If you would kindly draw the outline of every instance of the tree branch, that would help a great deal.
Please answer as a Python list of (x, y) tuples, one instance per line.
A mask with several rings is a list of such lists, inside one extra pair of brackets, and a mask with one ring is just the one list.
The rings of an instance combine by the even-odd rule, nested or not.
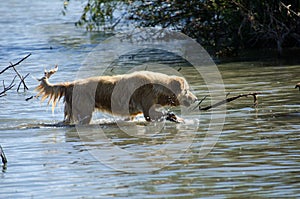
[(7, 160), (3, 150), (0, 144), (0, 154), (2, 161), (3, 164), (5, 165), (7, 162)]
[(5, 86), (4, 79), (3, 82), (3, 91), (0, 92), (0, 97), (1, 97), (5, 96), (7, 91), (11, 89), (16, 85), (14, 84), (13, 84), (17, 76), (15, 76), (8, 87)]
[(22, 83), (23, 83), (24, 87), (24, 93), (26, 89), (27, 91), (28, 89), (28, 87), (26, 85), (24, 80), (26, 80), (24, 79), (28, 77), (30, 73), (27, 73), (24, 77), (22, 76), (18, 76), (22, 79), (21, 80), (18, 86), (17, 91), (18, 93), (19, 91), (19, 89)]
[(288, 6), (283, 3), (280, 1), (280, 3), (283, 7), (287, 9), (288, 13), (291, 14), (291, 13), (295, 15), (296, 16), (300, 17), (300, 13), (295, 12), (295, 11), (290, 8), (291, 6), (292, 5), (288, 5)]
[(11, 68), (13, 68), (13, 69), (17, 75), (15, 76), (8, 87), (5, 86), (4, 79), (3, 82), (3, 91), (0, 92), (0, 97), (1, 97), (5, 96), (7, 91), (11, 89), (15, 86), (14, 82), (17, 76), (19, 77), (20, 81), (19, 85), (17, 89), (17, 91), (18, 93), (21, 85), (22, 83), (24, 86), (24, 93), (26, 89), (27, 90), (29, 89), (25, 83), (25, 78), (29, 76), (29, 72), (24, 78), (16, 69), (15, 66), (19, 65), (22, 62), (26, 59), (32, 54), (30, 53), (24, 57), (16, 63), (14, 64), (10, 62), (10, 65), (2, 70), (1, 72), (0, 70), (0, 75), (4, 73), (6, 71)]
[(18, 65), (26, 59), (32, 54), (30, 52), (29, 54), (16, 63), (15, 64), (11, 64), (11, 65), (5, 68), (1, 71), (0, 72), (1, 75), (3, 73), (10, 68), (14, 67)]
[(227, 98), (225, 99), (212, 105), (207, 106), (203, 108), (200, 107), (200, 103), (204, 100), (200, 100), (202, 101), (198, 104), (199, 106), (199, 110), (201, 111), (205, 111), (222, 105), (235, 100), (242, 97), (247, 97), (251, 95), (252, 96), (253, 96), (254, 103), (254, 107), (257, 107), (258, 103), (258, 99), (257, 95), (262, 93), (258, 92), (253, 92), (255, 93), (241, 94), (233, 97)]

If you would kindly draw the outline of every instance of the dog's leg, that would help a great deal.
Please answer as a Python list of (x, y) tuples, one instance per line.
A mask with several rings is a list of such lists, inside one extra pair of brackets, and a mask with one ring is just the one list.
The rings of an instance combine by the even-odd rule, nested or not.
[(161, 107), (160, 105), (156, 104), (148, 108), (147, 109), (147, 105), (143, 110), (143, 112), (145, 120), (149, 122), (154, 120), (155, 121), (159, 121), (164, 120), (162, 119), (168, 120), (172, 122), (180, 123), (184, 122), (184, 120), (176, 115), (172, 112), (162, 113), (164, 112), (157, 111), (157, 109)]
[(143, 111), (144, 117), (146, 121), (151, 121), (153, 120), (158, 121), (162, 119), (163, 119), (164, 115), (162, 112), (155, 110), (161, 105), (153, 105), (149, 107), (148, 106), (144, 107)]
[(94, 110), (94, 106), (93, 106), (88, 103), (88, 104), (81, 105), (77, 106), (73, 106), (72, 113), (73, 113), (72, 117), (73, 117), (74, 122), (78, 122), (80, 124), (89, 124), (91, 120), (93, 111)]
[(69, 123), (73, 122), (72, 117), (72, 103), (69, 96), (68, 99), (66, 96), (65, 98), (64, 113), (64, 119), (63, 123), (67, 124), (71, 124)]
[(97, 82), (88, 82), (90, 83), (83, 84), (79, 84), (74, 86), (72, 96), (72, 119), (80, 124), (89, 124), (91, 120), (93, 111), (94, 111), (95, 107), (95, 94), (97, 86)]

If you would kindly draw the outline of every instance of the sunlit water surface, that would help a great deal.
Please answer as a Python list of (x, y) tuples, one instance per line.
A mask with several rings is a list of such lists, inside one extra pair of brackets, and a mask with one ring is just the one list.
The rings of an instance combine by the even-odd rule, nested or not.
[[(252, 97), (242, 98), (227, 104), (226, 117), (222, 131), (215, 145), (207, 155), (201, 156), (199, 150), (209, 127), (211, 114), (218, 117), (219, 108), (206, 112), (197, 112), (185, 117), (186, 124), (163, 123), (149, 124), (142, 121), (126, 123), (124, 129), (135, 134), (128, 135), (107, 115), (97, 114), (94, 119), (94, 124), (83, 128), (46, 126), (40, 124), (55, 124), (63, 120), (63, 106), (61, 102), (53, 114), (50, 107), (36, 99), (25, 101), (27, 97), (35, 95), (34, 88), (38, 83), (34, 78), (42, 77), (44, 67), (49, 68), (57, 64), (60, 68), (58, 73), (53, 76), (52, 82), (75, 80), (77, 72), (88, 53), (100, 42), (105, 39), (107, 35), (86, 32), (75, 28), (73, 24), (80, 14), (81, 6), (80, 1), (72, 5), (73, 12), (64, 17), (60, 13), (63, 1), (5, 1), (0, 4), (0, 61), (1, 69), (32, 52), (31, 56), (16, 68), (23, 74), (30, 73), (31, 77), (26, 80), (29, 91), (17, 93), (13, 90), (0, 99), (0, 141), (9, 162), (0, 173), (0, 198), (95, 198), (123, 197), (136, 198), (272, 198), (278, 197), (291, 198), (300, 198), (300, 143), (299, 128), (300, 92), (294, 89), (295, 82), (300, 81), (300, 65), (291, 66), (265, 65), (259, 63), (230, 63), (217, 66), (222, 75), (228, 97), (249, 92), (263, 92), (258, 96), (259, 106), (253, 109)], [(182, 67), (181, 72), (189, 81), (196, 95), (200, 98), (209, 95), (201, 77), (190, 67)], [(167, 156), (159, 150), (169, 141), (171, 150), (183, 147), (179, 154), (171, 153)], [(108, 142), (133, 155), (126, 155), (121, 157), (122, 153), (115, 153), (111, 156)], [(12, 70), (0, 76), (7, 84), (14, 75)], [(193, 138), (175, 137), (182, 131)], [(159, 130), (150, 135), (145, 134), (147, 128)], [(146, 155), (150, 150), (156, 154)], [(209, 103), (209, 97), (202, 105)]]

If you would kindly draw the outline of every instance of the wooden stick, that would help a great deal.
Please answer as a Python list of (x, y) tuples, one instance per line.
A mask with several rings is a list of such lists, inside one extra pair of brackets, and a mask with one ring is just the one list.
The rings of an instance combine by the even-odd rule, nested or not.
[(254, 103), (254, 107), (257, 107), (258, 103), (258, 99), (257, 95), (262, 93), (258, 92), (253, 92), (255, 93), (242, 94), (229, 98), (227, 98), (223, 100), (212, 105), (207, 106), (203, 108), (202, 109), (199, 105), (199, 109), (200, 111), (205, 110), (203, 111), (208, 110), (210, 110), (208, 109), (214, 108), (227, 103), (235, 100), (242, 97), (247, 97), (251, 95), (252, 96), (253, 96)]
[(27, 97), (25, 100), (25, 101), (29, 101), (29, 100), (33, 99), (34, 96), (29, 96), (31, 97)]
[(30, 73), (27, 73), (23, 78), (23, 75), (17, 89), (17, 92), (19, 92), (20, 87), (23, 82), (24, 88), (24, 93), (26, 89), (27, 91), (28, 89), (28, 87), (26, 85), (24, 80), (26, 80), (24, 79), (28, 77)]
[(0, 144), (0, 154), (2, 161), (3, 164), (5, 165), (7, 163), (7, 159), (1, 146)]
[(10, 64), (9, 66), (5, 68), (1, 71), (0, 72), (1, 75), (3, 73), (10, 68), (14, 67), (18, 65), (26, 59), (32, 54), (30, 52), (29, 54), (16, 63), (14, 64)]
[(198, 106), (200, 110), (200, 104), (206, 99), (208, 95), (207, 95), (205, 96), (204, 96), (196, 106), (191, 109), (193, 112)]
[[(25, 78), (21, 75), (20, 74), (16, 69), (15, 67), (12, 67), (15, 72), (19, 78), (20, 80), (20, 84), (19, 85), (21, 85), (22, 82), (24, 86), (24, 92), (26, 88), (27, 91), (28, 89), (28, 88), (25, 83), (24, 80)], [(18, 91), (20, 86), (19, 86), (18, 85), (17, 93)]]
[(3, 91), (0, 92), (0, 97), (2, 97), (6, 95), (6, 91), (10, 90), (11, 89), (16, 85), (14, 84), (13, 84), (17, 76), (15, 76), (8, 87), (5, 86), (4, 81), (3, 79), (3, 88), (4, 86)]
[(22, 62), (26, 59), (32, 54), (30, 52), (28, 55), (24, 57), (16, 63), (14, 64), (10, 62), (10, 65), (2, 70), (1, 72), (0, 70), (0, 75), (6, 71), (11, 68), (13, 68), (13, 69), (17, 75), (15, 76), (8, 87), (5, 86), (4, 81), (3, 82), (3, 91), (0, 92), (0, 97), (1, 97), (5, 96), (7, 91), (11, 89), (15, 86), (14, 82), (16, 77), (18, 76), (19, 77), (21, 82), (20, 81), (19, 85), (17, 89), (17, 93), (22, 83), (24, 86), (24, 93), (26, 89), (27, 91), (28, 89), (28, 88), (24, 81), (25, 79), (29, 74), (29, 73), (24, 77), (16, 70), (15, 66), (19, 65)]

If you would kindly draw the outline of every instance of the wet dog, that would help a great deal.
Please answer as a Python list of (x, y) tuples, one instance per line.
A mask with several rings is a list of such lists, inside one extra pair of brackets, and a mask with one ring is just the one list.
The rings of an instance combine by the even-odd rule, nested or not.
[(53, 111), (58, 101), (64, 96), (64, 122), (68, 124), (73, 123), (88, 124), (91, 120), (93, 111), (97, 110), (115, 115), (124, 116), (132, 118), (139, 114), (143, 114), (146, 121), (158, 120), (166, 116), (173, 121), (178, 121), (174, 114), (167, 115), (158, 109), (165, 106), (176, 106), (183, 105), (187, 107), (197, 100), (196, 96), (190, 91), (188, 83), (183, 77), (175, 76), (171, 76), (160, 73), (148, 71), (139, 71), (128, 74), (109, 76), (102, 76), (92, 77), (71, 82), (65, 82), (52, 85), (49, 81), (50, 76), (57, 71), (57, 66), (54, 70), (46, 71), (44, 77), (39, 79), (40, 84), (36, 89), (38, 92), (37, 96), (41, 96), (42, 101), (49, 98), (48, 104), (52, 102), (52, 109)]

